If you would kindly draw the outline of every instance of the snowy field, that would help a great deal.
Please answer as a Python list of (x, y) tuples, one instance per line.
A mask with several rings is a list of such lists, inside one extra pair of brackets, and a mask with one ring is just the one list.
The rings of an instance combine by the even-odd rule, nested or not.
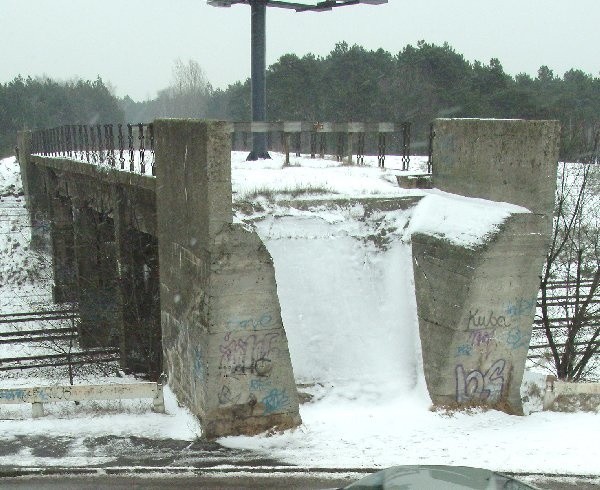
[[(477, 244), (512, 212), (528, 212), (516, 206), (465, 198), (433, 190), (403, 190), (396, 185), (400, 157), (387, 157), (385, 170), (378, 169), (374, 158), (364, 166), (343, 166), (331, 159), (294, 158), (288, 168), (283, 166), (283, 155), (273, 154), (274, 160), (246, 163), (242, 152), (233, 152), (232, 171), (235, 220), (256, 228), (273, 256), (284, 323), (297, 382), (308, 401), (301, 405), (302, 427), (280, 434), (219, 439), (226, 447), (247, 448), (291, 464), (316, 467), (383, 467), (401, 464), (442, 464), (478, 466), (501, 471), (600, 475), (599, 413), (541, 413), (541, 401), (531, 386), (543, 387), (544, 373), (528, 372), (521, 393), (529, 397), (524, 418), (493, 411), (433, 412), (423, 381), (410, 255), (410, 233), (421, 230), (433, 231), (466, 246)], [(167, 415), (151, 413), (149, 402), (83, 404), (77, 407), (48, 404), (46, 418), (32, 420), (28, 405), (0, 406), (0, 429), (5, 439), (17, 440), (24, 435), (78, 436), (133, 435), (158, 439), (174, 438), (192, 441), (201, 431), (191, 415), (179, 407), (167, 387)], [(48, 259), (34, 257), (28, 250), (27, 218), (18, 191), (21, 186), (15, 159), (0, 160), (0, 254), (0, 297), (2, 311), (50, 302), (48, 276), (42, 272)], [(424, 196), (416, 210), (375, 211), (351, 199)], [(32, 466), (41, 463), (27, 453), (16, 457), (0, 456), (0, 465)], [(32, 379), (0, 377), (0, 387), (31, 385)], [(426, 160), (418, 157), (411, 160), (411, 172), (424, 172)], [(90, 463), (84, 458), (51, 463), (76, 466)], [(34, 383), (51, 384), (61, 380), (45, 378)], [(33, 263), (36, 274), (27, 274)], [(127, 377), (112, 380), (126, 383)]]

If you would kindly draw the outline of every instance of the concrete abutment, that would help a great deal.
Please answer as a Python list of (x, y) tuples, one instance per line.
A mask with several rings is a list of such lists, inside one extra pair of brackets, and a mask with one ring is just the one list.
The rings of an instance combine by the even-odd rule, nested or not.
[(415, 234), (412, 239), (415, 286), (426, 383), (433, 403), (444, 405), (488, 404), (513, 413), (522, 413), (520, 389), (531, 336), (539, 283), (551, 234), (558, 151), (559, 125), (554, 121), (487, 120), (436, 120), (435, 125), (433, 184), (439, 189), (467, 196), (511, 203), (526, 207), (530, 212), (515, 212), (479, 245), (465, 246), (429, 234)]
[(155, 122), (157, 149), (157, 214), (164, 360), (169, 382), (177, 395), (201, 420), (204, 437), (211, 438), (235, 434), (255, 434), (274, 427), (285, 429), (299, 425), (298, 398), (277, 293), (272, 259), (257, 234), (232, 223), (231, 180), (231, 138), (226, 123), (179, 120), (160, 120)]

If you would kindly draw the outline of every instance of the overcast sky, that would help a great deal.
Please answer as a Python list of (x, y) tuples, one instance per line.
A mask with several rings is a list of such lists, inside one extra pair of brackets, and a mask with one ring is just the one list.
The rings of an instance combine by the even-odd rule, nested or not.
[[(136, 100), (151, 98), (171, 82), (174, 59), (194, 59), (200, 63), (213, 86), (221, 87), (250, 75), (250, 7), (246, 5), (218, 8), (208, 6), (204, 0), (0, 0), (0, 82), (10, 81), (17, 75), (44, 75), (63, 80), (74, 78), (95, 79), (98, 74), (113, 85), (118, 96), (129, 95)], [(345, 7), (322, 13), (304, 13), (272, 8), (267, 12), (267, 64), (273, 63), (284, 53), (327, 55), (339, 40), (361, 45), (369, 49), (383, 48), (395, 54), (407, 44), (414, 44), (421, 39), (439, 44), (446, 41), (469, 60), (489, 61), (493, 56), (499, 58), (506, 72), (513, 74), (524, 72), (535, 75), (540, 65), (546, 64), (561, 76), (568, 68), (578, 68), (596, 76), (600, 74), (600, 0), (389, 0), (387, 5), (376, 6), (362, 5)]]

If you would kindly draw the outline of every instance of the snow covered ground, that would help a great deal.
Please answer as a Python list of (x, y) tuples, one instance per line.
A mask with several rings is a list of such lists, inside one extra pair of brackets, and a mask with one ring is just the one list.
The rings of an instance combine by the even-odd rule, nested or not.
[[(280, 300), (295, 375), (313, 401), (301, 405), (302, 427), (282, 434), (224, 438), (219, 441), (229, 447), (253, 449), (293, 464), (338, 467), (383, 467), (402, 464), (445, 464), (479, 466), (502, 471), (600, 474), (600, 450), (594, 439), (600, 429), (600, 415), (591, 413), (562, 414), (541, 412), (541, 400), (535, 396), (544, 385), (545, 373), (528, 372), (522, 391), (531, 400), (525, 404), (526, 417), (510, 416), (500, 412), (476, 410), (456, 413), (433, 412), (422, 375), (409, 235), (418, 231), (432, 232), (465, 246), (476, 245), (512, 212), (527, 212), (524, 208), (447, 194), (438, 190), (403, 190), (395, 183), (401, 164), (399, 157), (386, 158), (386, 170), (378, 169), (373, 159), (364, 167), (346, 167), (332, 160), (297, 158), (292, 167), (282, 167), (283, 156), (273, 154), (273, 160), (247, 164), (242, 153), (233, 153), (234, 207), (238, 221), (252, 223), (273, 256)], [(369, 208), (368, 198), (424, 196), (415, 209), (378, 211)], [(411, 171), (424, 171), (425, 159), (413, 158)], [(340, 202), (340, 198), (360, 199), (360, 202)]]
[[(543, 413), (536, 388), (543, 385), (544, 374), (528, 373), (522, 391), (529, 399), (526, 417), (516, 417), (495, 411), (433, 412), (423, 381), (410, 256), (410, 233), (421, 230), (434, 231), (467, 246), (477, 244), (512, 212), (527, 212), (516, 206), (463, 198), (434, 190), (401, 190), (396, 182), (401, 159), (388, 156), (385, 171), (378, 168), (374, 157), (364, 166), (343, 166), (331, 159), (292, 158), (292, 165), (284, 168), (282, 155), (274, 154), (271, 161), (244, 163), (245, 154), (236, 151), (231, 158), (235, 219), (257, 229), (274, 259), (278, 288), (293, 366), (301, 390), (311, 400), (301, 405), (302, 426), (289, 432), (252, 437), (229, 437), (218, 441), (227, 447), (252, 449), (266, 456), (302, 466), (325, 467), (382, 467), (401, 464), (448, 464), (476, 466), (505, 471), (600, 475), (600, 449), (596, 441), (600, 430), (600, 413)], [(49, 405), (46, 418), (30, 420), (30, 406), (0, 407), (0, 428), (4, 438), (16, 440), (23, 435), (46, 434), (62, 436), (136, 435), (142, 437), (192, 440), (201, 432), (194, 418), (178, 406), (167, 388), (167, 415), (151, 414), (149, 401), (118, 406), (98, 403), (88, 406)], [(11, 228), (16, 222), (0, 218), (0, 231), (18, 242), (24, 258), (12, 257), (12, 242), (0, 241), (0, 275), (18, 262), (17, 274), (0, 284), (0, 299), (31, 286), (42, 294), (50, 293), (35, 277), (16, 282), (28, 259), (26, 233), (14, 237)], [(370, 198), (423, 196), (417, 209), (378, 211), (367, 204)], [(18, 190), (18, 167), (12, 158), (0, 161), (0, 192), (11, 184)], [(25, 453), (19, 457), (0, 456), (0, 465), (40, 465)], [(410, 170), (424, 172), (425, 158), (412, 158)], [(0, 387), (14, 386), (22, 380), (0, 378)], [(11, 219), (27, 220), (25, 213), (11, 211)], [(7, 197), (16, 208), (22, 209), (21, 198)], [(83, 457), (63, 464), (82, 465), (89, 463)]]

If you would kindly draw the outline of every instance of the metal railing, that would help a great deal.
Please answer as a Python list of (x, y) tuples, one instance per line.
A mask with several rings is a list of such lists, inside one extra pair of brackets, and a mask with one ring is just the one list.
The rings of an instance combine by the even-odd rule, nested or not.
[(37, 130), (32, 133), (32, 154), (48, 157), (68, 158), (97, 165), (103, 165), (146, 175), (149, 169), (151, 176), (155, 174), (154, 128), (152, 123), (148, 124), (137, 124), (67, 125), (49, 129)]
[(394, 136), (398, 141), (402, 158), (402, 170), (408, 170), (411, 148), (411, 123), (407, 122), (400, 123), (380, 122), (376, 123), (354, 122), (339, 123), (330, 122), (281, 121), (283, 122), (231, 122), (230, 130), (233, 135), (233, 148), (248, 150), (251, 139), (249, 136), (254, 133), (266, 133), (268, 149), (282, 151), (286, 156), (286, 163), (289, 163), (289, 154), (293, 153), (297, 156), (308, 153), (312, 159), (318, 155), (322, 158), (327, 154), (333, 155), (340, 163), (345, 156), (354, 159), (359, 165), (364, 163), (364, 157), (369, 151), (377, 155), (378, 166), (383, 168)]
[[(311, 158), (323, 157), (327, 154), (333, 155), (339, 161), (346, 157), (362, 165), (366, 154), (376, 154), (379, 167), (384, 168), (386, 158), (393, 146), (402, 157), (402, 170), (408, 170), (411, 150), (412, 127), (410, 122), (396, 123), (383, 122), (375, 123), (349, 122), (345, 123), (284, 121), (280, 122), (232, 122), (229, 127), (233, 140), (233, 147), (247, 149), (252, 133), (266, 133), (270, 150), (277, 149), (285, 153), (288, 164), (290, 151), (298, 156), (302, 153), (310, 154)], [(65, 158), (142, 174), (156, 176), (155, 157), (155, 138), (153, 123), (125, 124), (69, 125), (33, 131), (31, 154), (48, 157)], [(433, 128), (431, 128), (428, 140), (428, 174), (432, 169), (432, 154)]]
[[(562, 353), (565, 348), (572, 348), (576, 355), (582, 355), (588, 346), (596, 346), (594, 356), (600, 356), (600, 339), (594, 340), (594, 334), (600, 326), (600, 312), (596, 305), (600, 304), (600, 295), (596, 294), (588, 303), (590, 309), (581, 325), (577, 327), (578, 331), (577, 339), (569, 343), (566, 342), (569, 329), (577, 328), (571, 324), (573, 317), (566, 314), (565, 309), (574, 308), (578, 300), (572, 291), (578, 287), (575, 283), (564, 281), (555, 281), (548, 284), (547, 289), (548, 298), (546, 303), (548, 307), (560, 307), (558, 311), (551, 311), (548, 326), (554, 336), (554, 345)], [(545, 334), (546, 328), (544, 321), (539, 315), (533, 320), (533, 335), (529, 348), (532, 352), (528, 355), (528, 359), (552, 359), (550, 343)], [(584, 291), (593, 285), (592, 280), (582, 280), (577, 284), (580, 290)], [(538, 297), (535, 305), (539, 308), (543, 305)], [(538, 353), (541, 349), (543, 353)]]

